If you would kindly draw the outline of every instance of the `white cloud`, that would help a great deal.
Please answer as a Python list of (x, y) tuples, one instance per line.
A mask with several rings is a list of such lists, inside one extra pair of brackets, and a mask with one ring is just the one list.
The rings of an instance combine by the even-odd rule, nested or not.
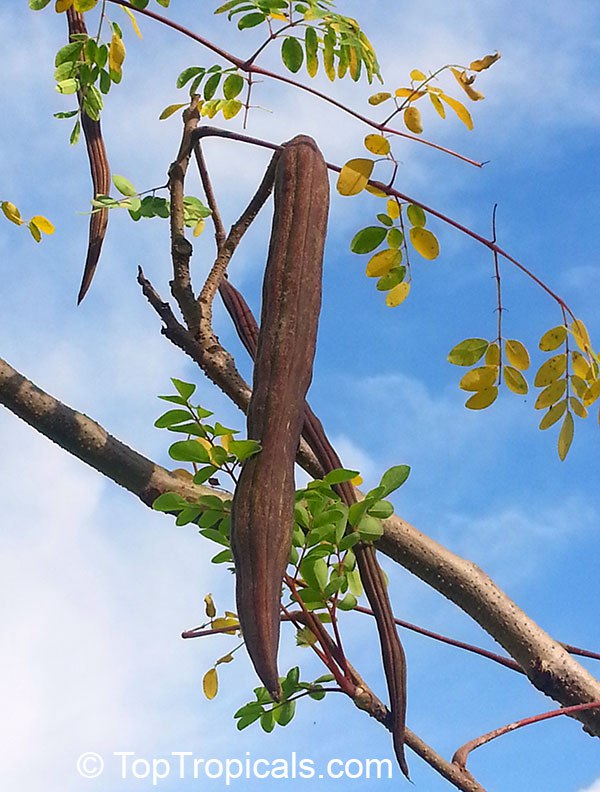
[(580, 790), (579, 792), (600, 792), (600, 778), (599, 778), (594, 782), (590, 785), (590, 786)]
[(581, 498), (572, 497), (564, 503), (551, 505), (545, 508), (537, 508), (523, 504), (500, 507), (496, 510), (477, 516), (452, 512), (443, 518), (437, 534), (450, 549), (484, 567), (485, 571), (504, 586), (513, 586), (531, 580), (544, 572), (545, 564), (556, 557), (561, 547), (576, 541), (583, 543), (586, 535), (590, 534), (598, 522), (598, 514), (595, 508)]

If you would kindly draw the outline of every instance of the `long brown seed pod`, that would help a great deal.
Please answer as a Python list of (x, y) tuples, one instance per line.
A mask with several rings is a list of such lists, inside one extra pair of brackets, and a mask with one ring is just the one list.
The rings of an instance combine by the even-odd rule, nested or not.
[[(100, 121), (91, 119), (84, 110), (82, 93), (78, 91), (78, 99), (80, 110), (81, 125), (86, 143), (95, 199), (97, 195), (107, 195), (110, 190), (110, 168), (101, 129)], [(83, 300), (91, 284), (99, 259), (108, 224), (108, 208), (97, 210), (90, 217), (88, 245), (82, 280), (77, 300), (78, 305)], [(76, 34), (87, 34), (87, 28), (82, 14), (76, 11), (72, 7), (67, 10), (67, 17), (69, 36)]]
[(325, 162), (315, 142), (306, 136), (297, 136), (282, 148), (275, 172), (275, 204), (269, 252), (264, 278), (261, 320), (254, 370), (252, 395), (247, 415), (248, 437), (260, 441), (263, 450), (245, 462), (233, 497), (231, 543), (236, 571), (236, 597), (238, 614), (247, 649), (258, 675), (273, 698), (279, 699), (281, 694), (277, 666), (282, 578), (289, 560), (294, 510), (294, 465), (304, 418), (305, 397), (311, 380), (321, 299), (322, 264), (329, 204), (329, 184)]
[[(384, 668), (390, 699), (391, 727), (394, 750), (400, 767), (405, 775), (409, 774), (404, 752), (405, 717), (406, 711), (406, 663), (404, 651), (397, 631), (386, 585), (376, 557), (375, 549), (370, 545), (360, 543), (354, 547), (366, 595), (373, 610), (380, 639)], [(239, 336), (251, 357), (255, 357), (258, 334), (258, 327), (250, 309), (243, 297), (227, 279), (223, 279), (218, 288), (225, 305), (233, 320)], [(325, 472), (342, 466), (340, 459), (329, 441), (321, 423), (307, 403), (302, 435), (315, 454)], [(339, 486), (341, 496), (349, 506), (356, 501), (356, 493), (350, 483)]]

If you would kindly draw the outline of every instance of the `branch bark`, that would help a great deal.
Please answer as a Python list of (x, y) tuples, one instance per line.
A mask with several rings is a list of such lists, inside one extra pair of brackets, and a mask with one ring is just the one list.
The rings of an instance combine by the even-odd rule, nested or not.
[(159, 495), (171, 491), (176, 492), (185, 498), (194, 501), (202, 494), (222, 494), (204, 486), (198, 486), (187, 480), (179, 477), (135, 451), (110, 434), (99, 424), (83, 414), (69, 407), (39, 388), (9, 365), (6, 361), (0, 358), (0, 403), (32, 427), (67, 451), (137, 496), (145, 504), (150, 506)]

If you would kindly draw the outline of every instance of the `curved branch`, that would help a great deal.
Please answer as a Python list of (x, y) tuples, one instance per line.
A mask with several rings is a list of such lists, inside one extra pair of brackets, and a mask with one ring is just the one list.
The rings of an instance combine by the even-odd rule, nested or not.
[(459, 748), (454, 754), (452, 759), (452, 763), (466, 770), (466, 763), (469, 755), (472, 751), (497, 738), (520, 728), (542, 722), (549, 719), (576, 712), (592, 709), (596, 709), (600, 710), (600, 702), (594, 702), (587, 704), (575, 705), (571, 707), (555, 710), (528, 717), (493, 730), (485, 734), (471, 740)]

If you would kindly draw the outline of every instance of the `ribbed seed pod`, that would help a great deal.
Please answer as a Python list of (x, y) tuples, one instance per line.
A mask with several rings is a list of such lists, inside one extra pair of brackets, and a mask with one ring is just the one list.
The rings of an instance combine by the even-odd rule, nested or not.
[(290, 556), (295, 492), (294, 465), (304, 418), (305, 397), (311, 380), (321, 299), (322, 264), (329, 204), (329, 187), (326, 164), (315, 142), (307, 136), (297, 136), (282, 147), (275, 173), (275, 205), (268, 258), (264, 276), (261, 321), (254, 370), (252, 395), (247, 415), (247, 437), (261, 442), (262, 450), (245, 462), (233, 497), (231, 543), (235, 565), (237, 609), (246, 646), (258, 675), (269, 692), (277, 700), (281, 694), (277, 667), (282, 579)]

